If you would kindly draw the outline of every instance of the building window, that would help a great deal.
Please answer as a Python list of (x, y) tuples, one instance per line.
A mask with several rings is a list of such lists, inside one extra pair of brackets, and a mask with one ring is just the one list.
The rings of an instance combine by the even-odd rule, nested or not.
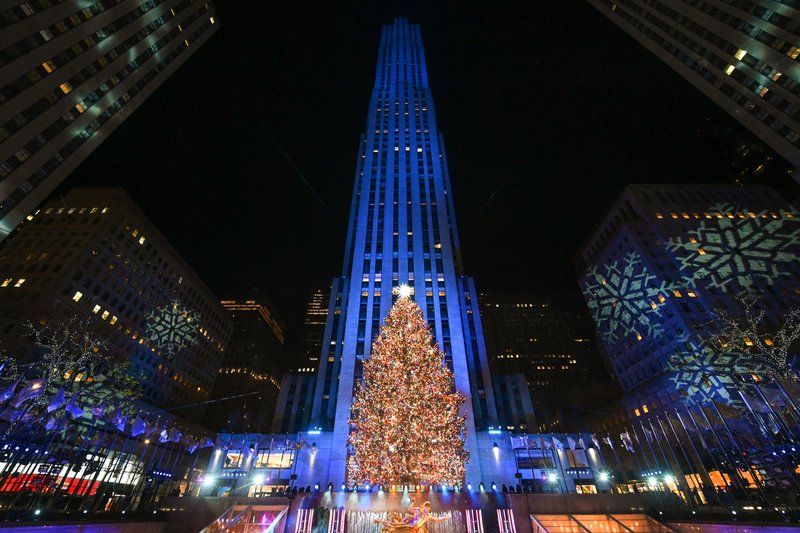
[(241, 465), (243, 457), (241, 450), (227, 450), (226, 454), (223, 468), (239, 468)]
[(76, 302), (80, 301), (83, 295), (80, 291), (76, 291), (72, 299)]

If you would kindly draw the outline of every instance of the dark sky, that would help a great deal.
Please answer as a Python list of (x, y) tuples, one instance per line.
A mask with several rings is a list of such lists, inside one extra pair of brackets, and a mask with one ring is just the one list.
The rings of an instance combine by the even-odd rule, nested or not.
[[(548, 292), (577, 290), (572, 257), (585, 237), (626, 183), (721, 181), (726, 153), (704, 132), (710, 125), (726, 128), (735, 123), (706, 98), (582, 0), (466, 3), (428, 2), (375, 2), (344, 8), (331, 1), (315, 4), (245, 0), (216, 0), (220, 30), (76, 170), (59, 191), (78, 185), (122, 185), (217, 295), (257, 285), (267, 292), (290, 324), (290, 334), (298, 336), (307, 292), (317, 280), (326, 281), (339, 273), (345, 235), (296, 174), (281, 152), (287, 153), (342, 226), (346, 226), (354, 174), (356, 150), (372, 87), (380, 26), (400, 14), (421, 25), (440, 131), (444, 132), (467, 273), (476, 276), (479, 290)], [(488, 197), (505, 179), (505, 183), (487, 206)]]

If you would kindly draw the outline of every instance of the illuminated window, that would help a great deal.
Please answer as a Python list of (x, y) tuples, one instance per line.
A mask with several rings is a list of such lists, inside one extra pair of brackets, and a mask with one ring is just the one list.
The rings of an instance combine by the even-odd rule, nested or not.
[(92, 311), (95, 315), (96, 314), (100, 311), (101, 307), (99, 305), (95, 305)]
[(725, 70), (725, 74), (730, 75), (732, 74), (735, 69), (736, 68), (732, 65), (728, 65)]
[(758, 92), (759, 96), (763, 97), (769, 90), (769, 88), (764, 86), (761, 86), (760, 90), (758, 90)]
[(683, 296), (679, 290), (674, 290), (673, 293), (675, 297), (680, 298)]
[(753, 342), (749, 337), (745, 336), (743, 339), (746, 345), (747, 346), (751, 347), (754, 343)]
[(87, 108), (87, 107), (83, 102), (79, 102), (75, 107), (75, 108), (79, 113), (83, 113)]
[(53, 62), (49, 60), (42, 64), (43, 69), (44, 68), (48, 74), (53, 72), (55, 70), (55, 66)]
[(68, 94), (72, 89), (72, 87), (68, 82), (64, 82), (59, 86), (62, 91), (64, 94)]
[(782, 74), (781, 72), (776, 70), (770, 76), (770, 78), (776, 81), (782, 76)]
[(106, 320), (110, 314), (109, 311), (106, 310), (102, 312), (101, 318), (104, 320)]
[(21, 278), (15, 283), (14, 287), (20, 287), (25, 283), (26, 279), (22, 278)]
[(6, 278), (1, 284), (0, 282), (0, 287), (7, 287), (13, 280), (13, 278)]
[(223, 468), (238, 468), (241, 466), (243, 457), (241, 450), (227, 450), (225, 458)]
[(800, 53), (800, 48), (793, 46), (787, 51), (787, 55), (793, 59), (796, 59)]
[(737, 60), (741, 60), (745, 57), (747, 53), (745, 50), (741, 49), (740, 49), (736, 52), (735, 56)]
[(257, 468), (273, 468), (278, 469), (290, 468), (292, 465), (294, 454), (294, 450), (288, 450), (274, 451), (270, 453), (270, 450), (259, 450), (256, 459), (254, 467)]
[(109, 321), (112, 325), (116, 323), (118, 319), (117, 318), (116, 316), (112, 316), (111, 320)]
[(766, 338), (764, 338), (764, 344), (767, 346), (773, 346), (774, 343), (772, 339), (768, 337)]
[(83, 295), (80, 291), (76, 291), (72, 299), (76, 302), (80, 301)]
[(649, 412), (648, 406), (644, 405), (642, 407), (643, 412), (646, 414)]
[(641, 414), (638, 408), (637, 407), (634, 411), (636, 417), (637, 415), (637, 417), (641, 416)]

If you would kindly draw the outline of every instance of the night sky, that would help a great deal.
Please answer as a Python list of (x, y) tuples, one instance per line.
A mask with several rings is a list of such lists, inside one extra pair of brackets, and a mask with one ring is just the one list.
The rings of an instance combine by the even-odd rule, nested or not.
[[(626, 183), (719, 181), (725, 179), (726, 153), (708, 130), (733, 126), (738, 133), (749, 135), (714, 104), (583, 1), (485, 2), (482, 7), (440, 2), (369, 3), (353, 8), (248, 0), (216, 0), (220, 30), (78, 168), (56, 193), (81, 185), (122, 185), (216, 294), (258, 286), (267, 292), (287, 321), (295, 340), (301, 333), (302, 315), (308, 290), (340, 273), (346, 227), (359, 137), (364, 125), (372, 86), (381, 24), (401, 15), (421, 25), (439, 127), (445, 136), (466, 271), (476, 277), (479, 290), (545, 293), (578, 290), (572, 256)], [(303, 183), (281, 151), (285, 151), (333, 214), (329, 213)]]

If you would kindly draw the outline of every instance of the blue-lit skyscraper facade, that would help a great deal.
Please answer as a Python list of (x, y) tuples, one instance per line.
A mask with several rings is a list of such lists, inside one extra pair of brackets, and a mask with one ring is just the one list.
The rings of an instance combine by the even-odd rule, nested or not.
[(632, 417), (670, 406), (712, 400), (725, 403), (736, 403), (739, 388), (730, 358), (721, 357), (707, 343), (721, 325), (713, 319), (719, 309), (733, 316), (743, 316), (742, 295), (754, 294), (763, 305), (767, 325), (779, 326), (787, 310), (800, 303), (800, 215), (772, 189), (758, 186), (712, 185), (639, 185), (627, 187), (580, 253), (584, 270), (579, 282), (597, 326), (609, 365), (626, 394), (623, 400)]
[[(456, 389), (470, 399), (463, 408), (467, 417), (467, 448), (477, 450), (476, 431), (494, 425), (497, 419), (479, 315), (479, 307), (473, 281), (463, 275), (450, 182), (442, 136), (438, 132), (419, 27), (400, 18), (382, 29), (374, 88), (371, 96), (365, 134), (360, 139), (342, 275), (333, 281), (322, 352), (316, 374), (309, 426), (325, 433), (332, 431), (328, 480), (345, 480), (346, 444), (354, 385), (361, 377), (362, 361), (370, 355), (371, 344), (395, 297), (393, 288), (409, 284), (454, 375)], [(468, 465), (468, 476), (478, 480), (480, 467), (477, 458)], [(287, 427), (288, 431), (308, 429)], [(279, 412), (291, 411), (279, 406)]]

